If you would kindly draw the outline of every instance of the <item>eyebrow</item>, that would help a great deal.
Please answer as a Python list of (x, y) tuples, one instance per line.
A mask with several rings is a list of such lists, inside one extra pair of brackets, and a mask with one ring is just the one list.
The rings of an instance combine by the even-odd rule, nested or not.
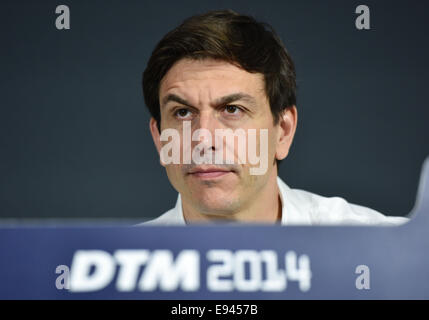
[[(248, 94), (240, 92), (238, 92), (216, 99), (213, 104), (216, 106), (229, 104), (238, 100), (243, 100), (248, 102), (252, 104), (256, 104), (256, 102), (255, 98)], [(191, 103), (180, 97), (175, 94), (169, 94), (162, 99), (161, 107), (165, 106), (167, 103), (171, 101), (176, 102), (189, 107), (193, 107)]]
[(220, 98), (216, 100), (215, 100), (214, 104), (217, 105), (224, 105), (240, 100), (246, 101), (252, 104), (255, 104), (256, 102), (255, 98), (250, 95), (245, 93), (240, 92), (238, 93), (234, 93)]
[(189, 107), (193, 107), (190, 103), (178, 96), (174, 94), (169, 94), (163, 98), (161, 103), (161, 107), (165, 106), (167, 103), (171, 101), (179, 103), (185, 105)]

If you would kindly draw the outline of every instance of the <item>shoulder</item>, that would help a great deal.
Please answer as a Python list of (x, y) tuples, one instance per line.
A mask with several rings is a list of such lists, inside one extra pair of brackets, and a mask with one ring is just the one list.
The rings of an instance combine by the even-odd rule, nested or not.
[(408, 218), (402, 217), (387, 216), (375, 210), (363, 206), (350, 203), (343, 198), (339, 197), (326, 197), (302, 190), (296, 189), (292, 189), (298, 198), (309, 204), (308, 208), (313, 225), (392, 225), (390, 226), (399, 225), (408, 221)]
[(169, 210), (160, 216), (152, 220), (136, 225), (137, 226), (175, 226), (186, 225), (182, 212), (180, 195), (179, 193), (178, 198), (175, 207)]

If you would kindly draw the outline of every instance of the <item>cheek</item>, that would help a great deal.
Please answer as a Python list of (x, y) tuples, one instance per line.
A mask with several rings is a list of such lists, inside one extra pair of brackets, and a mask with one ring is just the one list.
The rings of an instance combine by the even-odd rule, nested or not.
[(180, 188), (183, 184), (183, 179), (181, 167), (177, 165), (167, 165), (166, 167), (166, 171), (168, 178), (171, 183), (176, 189)]
[(268, 128), (267, 134), (265, 136), (261, 134), (258, 134), (259, 139), (258, 142), (258, 153), (259, 151), (263, 152), (265, 149), (267, 152), (266, 156), (268, 157), (268, 160), (272, 159), (275, 155), (277, 147), (277, 130), (274, 128)]
[(269, 153), (270, 155), (274, 155), (276, 152), (278, 140), (278, 133), (276, 129), (272, 129), (270, 130), (269, 139)]

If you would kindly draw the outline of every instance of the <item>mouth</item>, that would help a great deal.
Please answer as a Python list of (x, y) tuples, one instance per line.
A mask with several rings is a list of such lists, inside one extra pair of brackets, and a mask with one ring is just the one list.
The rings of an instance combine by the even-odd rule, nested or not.
[(234, 172), (233, 170), (228, 170), (224, 168), (212, 167), (205, 167), (207, 168), (201, 167), (196, 167), (191, 170), (188, 174), (193, 177), (206, 180), (209, 179), (213, 179), (220, 178)]

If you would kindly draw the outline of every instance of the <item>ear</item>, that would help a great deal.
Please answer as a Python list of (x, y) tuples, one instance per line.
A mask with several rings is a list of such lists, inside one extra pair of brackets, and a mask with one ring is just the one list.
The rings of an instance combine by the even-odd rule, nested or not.
[(153, 117), (150, 120), (150, 124), (149, 124), (152, 137), (155, 145), (159, 155), (162, 146), (161, 145), (160, 137), (160, 133), (158, 129), (157, 122)]
[(276, 148), (276, 159), (281, 160), (287, 157), (290, 148), (292, 144), (296, 129), (297, 125), (298, 116), (296, 106), (292, 106), (287, 108), (286, 108), (280, 117), (279, 122), (277, 125), (278, 127), (277, 143)]

